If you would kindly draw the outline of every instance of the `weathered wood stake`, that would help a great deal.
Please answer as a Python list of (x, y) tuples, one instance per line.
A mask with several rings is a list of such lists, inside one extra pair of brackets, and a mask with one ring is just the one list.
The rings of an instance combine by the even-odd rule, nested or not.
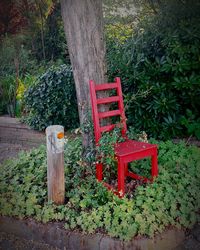
[(64, 127), (59, 125), (54, 125), (46, 128), (47, 150), (47, 168), (48, 196), (48, 201), (52, 201), (56, 204), (62, 204), (64, 203), (65, 195), (65, 188), (64, 167)]

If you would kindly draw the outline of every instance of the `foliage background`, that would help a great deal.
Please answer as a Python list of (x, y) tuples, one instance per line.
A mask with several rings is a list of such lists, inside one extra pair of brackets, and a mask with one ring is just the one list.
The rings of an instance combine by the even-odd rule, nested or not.
[[(123, 89), (125, 96), (128, 120), (129, 124), (133, 125), (137, 130), (145, 130), (152, 136), (159, 138), (167, 138), (181, 136), (190, 134), (194, 132), (193, 128), (199, 126), (199, 112), (200, 108), (199, 104), (200, 88), (200, 62), (199, 58), (200, 52), (200, 27), (199, 23), (200, 15), (200, 6), (198, 1), (193, 1), (192, 5), (188, 0), (183, 3), (176, 1), (169, 1), (169, 3), (158, 6), (157, 12), (146, 15), (146, 12), (141, 13), (136, 27), (130, 31), (130, 23), (123, 25), (112, 26), (112, 31), (107, 30), (108, 60), (110, 81), (115, 75), (122, 76)], [(196, 135), (200, 139), (199, 129)]]
[[(161, 139), (167, 139), (175, 137), (195, 136), (200, 139), (200, 106), (199, 102), (200, 88), (200, 1), (180, 1), (176, 0), (164, 1), (156, 1), (104, 0), (104, 6), (105, 34), (107, 49), (108, 80), (112, 81), (114, 77), (118, 76), (122, 78), (124, 98), (126, 103), (126, 112), (128, 119), (128, 125), (132, 125), (136, 132), (143, 130), (149, 135)], [(27, 113), (26, 110), (30, 110), (31, 98), (26, 108), (22, 96), (17, 100), (16, 96), (20, 81), (24, 86), (24, 90), (33, 84), (37, 78), (48, 72), (52, 65), (70, 64), (68, 52), (64, 34), (59, 1), (55, 0), (22, 1), (2, 0), (1, 6), (10, 18), (10, 22), (6, 24), (4, 20), (0, 18), (0, 41), (1, 45), (0, 54), (0, 94), (1, 98), (0, 109), (1, 114), (6, 113), (19, 116), (28, 115), (27, 121), (38, 120), (42, 117), (42, 113)], [(51, 116), (46, 125), (64, 121)], [(77, 103), (71, 102), (71, 109), (76, 112)], [(43, 129), (44, 125), (36, 126), (31, 122), (36, 129)], [(69, 119), (76, 123), (76, 115)], [(59, 103), (56, 110), (60, 110)], [(11, 15), (16, 11), (16, 16)], [(65, 103), (65, 99), (59, 102)]]

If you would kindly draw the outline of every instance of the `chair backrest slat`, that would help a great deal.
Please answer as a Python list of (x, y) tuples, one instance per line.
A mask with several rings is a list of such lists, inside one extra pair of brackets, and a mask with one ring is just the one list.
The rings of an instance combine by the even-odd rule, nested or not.
[(110, 117), (116, 116), (121, 114), (120, 110), (114, 110), (110, 111), (102, 112), (98, 113), (98, 115), (100, 119)]
[[(125, 136), (127, 131), (126, 120), (124, 109), (122, 92), (120, 79), (121, 78), (117, 77), (114, 83), (109, 83), (97, 84), (96, 85), (94, 81), (90, 80), (90, 91), (91, 99), (92, 111), (92, 115), (94, 124), (95, 140), (97, 144), (101, 136), (101, 133), (104, 132), (110, 131), (116, 127), (117, 126), (121, 126), (122, 130), (122, 136)], [(101, 126), (100, 119), (109, 118), (107, 117), (112, 117), (114, 116), (120, 116), (120, 123), (108, 125), (106, 126)], [(112, 102), (117, 104), (118, 108), (114, 110), (103, 112), (99, 112), (98, 107), (98, 105), (105, 104), (111, 104)], [(97, 92), (99, 91), (112, 90), (113, 88), (117, 92), (115, 96), (101, 98), (97, 98)]]
[(95, 85), (95, 89), (96, 91), (105, 90), (114, 89), (118, 87), (117, 83), (105, 83), (103, 84), (99, 84)]
[(120, 100), (119, 96), (111, 96), (113, 97), (101, 98), (97, 99), (97, 104), (104, 104), (114, 102), (118, 102)]
[[(114, 129), (117, 125), (118, 124), (113, 124), (109, 125), (101, 127), (100, 128), (101, 133), (104, 132), (108, 132)], [(119, 127), (119, 124), (118, 125)]]

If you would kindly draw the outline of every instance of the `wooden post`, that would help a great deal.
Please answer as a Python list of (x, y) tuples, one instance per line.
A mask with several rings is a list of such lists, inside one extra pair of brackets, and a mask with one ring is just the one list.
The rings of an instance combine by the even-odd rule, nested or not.
[(59, 125), (54, 125), (46, 128), (47, 150), (47, 171), (48, 193), (48, 201), (52, 201), (56, 204), (62, 204), (64, 203), (65, 195), (65, 189), (64, 168), (64, 127)]

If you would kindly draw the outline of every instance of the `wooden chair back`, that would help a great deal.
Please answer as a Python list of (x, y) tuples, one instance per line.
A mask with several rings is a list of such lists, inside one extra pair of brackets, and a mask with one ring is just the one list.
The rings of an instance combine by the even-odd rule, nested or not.
[[(99, 139), (100, 139), (103, 132), (107, 132), (112, 130), (116, 127), (118, 126), (121, 128), (122, 136), (125, 137), (126, 135), (127, 129), (126, 120), (123, 101), (122, 91), (120, 78), (116, 76), (115, 81), (116, 82), (110, 83), (97, 84), (92, 80), (89, 81), (90, 86), (91, 103), (92, 107), (92, 116), (94, 124), (94, 126), (95, 142), (98, 143)], [(101, 126), (101, 119), (108, 118), (114, 116), (119, 116), (120, 118), (120, 122), (114, 124), (110, 124), (105, 126)], [(112, 103), (117, 103), (117, 109), (101, 112), (99, 110), (99, 105), (103, 104), (104, 105), (108, 104), (110, 107)], [(110, 96), (102, 98), (98, 98), (98, 92), (101, 91), (112, 91), (110, 90), (115, 90), (116, 94), (114, 96)]]

